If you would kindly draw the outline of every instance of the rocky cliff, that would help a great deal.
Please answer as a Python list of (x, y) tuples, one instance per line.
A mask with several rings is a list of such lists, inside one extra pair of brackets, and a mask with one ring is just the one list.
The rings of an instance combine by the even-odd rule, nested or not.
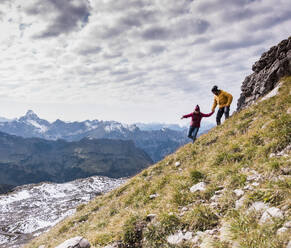
[(241, 88), (242, 92), (240, 98), (238, 99), (237, 110), (240, 110), (253, 103), (260, 97), (265, 95), (273, 89), (278, 83), (279, 79), (285, 76), (291, 75), (291, 36), (287, 39), (282, 41), (276, 46), (271, 47), (267, 52), (263, 53), (261, 57), (252, 67), (254, 73), (246, 77), (243, 83)]

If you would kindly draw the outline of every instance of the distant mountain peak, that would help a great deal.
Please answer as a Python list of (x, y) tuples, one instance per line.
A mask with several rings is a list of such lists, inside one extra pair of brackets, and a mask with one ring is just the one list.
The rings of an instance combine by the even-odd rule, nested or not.
[(39, 119), (40, 118), (36, 115), (38, 114), (34, 114), (36, 113), (32, 110), (28, 110), (25, 115), (25, 117), (32, 119), (36, 119), (35, 118)]

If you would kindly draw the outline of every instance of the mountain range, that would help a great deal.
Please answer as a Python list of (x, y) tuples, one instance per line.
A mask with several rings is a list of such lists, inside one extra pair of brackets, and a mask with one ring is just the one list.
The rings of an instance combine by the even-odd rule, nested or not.
[[(0, 131), (10, 134), (26, 138), (35, 137), (51, 140), (63, 139), (67, 141), (78, 141), (84, 138), (107, 139), (133, 140), (136, 146), (144, 150), (152, 159), (155, 162), (159, 161), (169, 154), (173, 152), (179, 147), (189, 142), (189, 140), (186, 136), (187, 131), (185, 127), (180, 127), (176, 125), (156, 124), (158, 123), (147, 124), (137, 123), (139, 124), (128, 125), (113, 121), (88, 120), (80, 122), (65, 122), (59, 119), (51, 123), (48, 121), (40, 118), (30, 109), (25, 115), (19, 118), (7, 121), (0, 122)], [(201, 127), (200, 134), (214, 126), (209, 124), (204, 127)]]
[(69, 142), (62, 140), (53, 141), (37, 138), (24, 138), (0, 132), (0, 188), (3, 193), (13, 186), (46, 181), (55, 182), (66, 182), (72, 180), (96, 175), (116, 178), (127, 177), (134, 175), (143, 169), (148, 167), (152, 162), (151, 158), (142, 150), (136, 147), (132, 141), (127, 140), (94, 139), (84, 138), (79, 141)]

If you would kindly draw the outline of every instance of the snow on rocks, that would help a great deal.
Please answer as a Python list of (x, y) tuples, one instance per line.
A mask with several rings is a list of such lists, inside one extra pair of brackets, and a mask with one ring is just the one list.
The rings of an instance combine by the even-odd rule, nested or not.
[(79, 236), (72, 238), (68, 240), (67, 240), (61, 244), (54, 248), (90, 248), (91, 246), (89, 242), (87, 242), (89, 241), (85, 239), (82, 237)]
[[(17, 187), (14, 191), (6, 195), (0, 195), (0, 229), (3, 228), (8, 233), (15, 236), (14, 237), (10, 237), (0, 234), (0, 247), (13, 247), (14, 243), (28, 242), (30, 239), (39, 235), (58, 223), (68, 216), (74, 214), (78, 205), (85, 203), (104, 192), (107, 192), (119, 186), (126, 181), (122, 179), (112, 179), (105, 177), (94, 176), (89, 178), (81, 179), (66, 183), (61, 184), (49, 183), (34, 184)], [(22, 233), (22, 235), (14, 235), (18, 233)]]
[(282, 83), (279, 83), (275, 88), (262, 98), (258, 101), (260, 102), (275, 96), (278, 94), (279, 90), (282, 85)]
[(240, 189), (237, 189), (233, 191), (236, 195), (238, 197), (240, 197), (244, 195), (244, 191)]
[(167, 242), (171, 244), (176, 245), (181, 243), (185, 241), (191, 240), (193, 235), (193, 233), (188, 231), (185, 233), (184, 233), (181, 231), (178, 232), (167, 237)]
[(194, 185), (190, 188), (190, 192), (193, 193), (197, 192), (198, 191), (205, 191), (206, 189), (206, 184), (205, 182), (202, 182), (198, 183)]
[(283, 213), (280, 209), (275, 207), (271, 207), (266, 210), (265, 211), (262, 216), (259, 222), (261, 224), (265, 223), (269, 221), (272, 221), (273, 218), (278, 218), (283, 219), (284, 217)]

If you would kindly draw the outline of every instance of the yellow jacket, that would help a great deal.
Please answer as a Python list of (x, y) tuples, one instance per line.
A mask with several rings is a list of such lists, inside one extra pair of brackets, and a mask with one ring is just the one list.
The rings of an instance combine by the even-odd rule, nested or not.
[(233, 96), (231, 94), (226, 92), (222, 90), (221, 89), (219, 95), (215, 95), (214, 98), (214, 102), (212, 107), (212, 111), (214, 111), (218, 103), (219, 107), (220, 108), (227, 106), (230, 106), (231, 102), (232, 104)]

